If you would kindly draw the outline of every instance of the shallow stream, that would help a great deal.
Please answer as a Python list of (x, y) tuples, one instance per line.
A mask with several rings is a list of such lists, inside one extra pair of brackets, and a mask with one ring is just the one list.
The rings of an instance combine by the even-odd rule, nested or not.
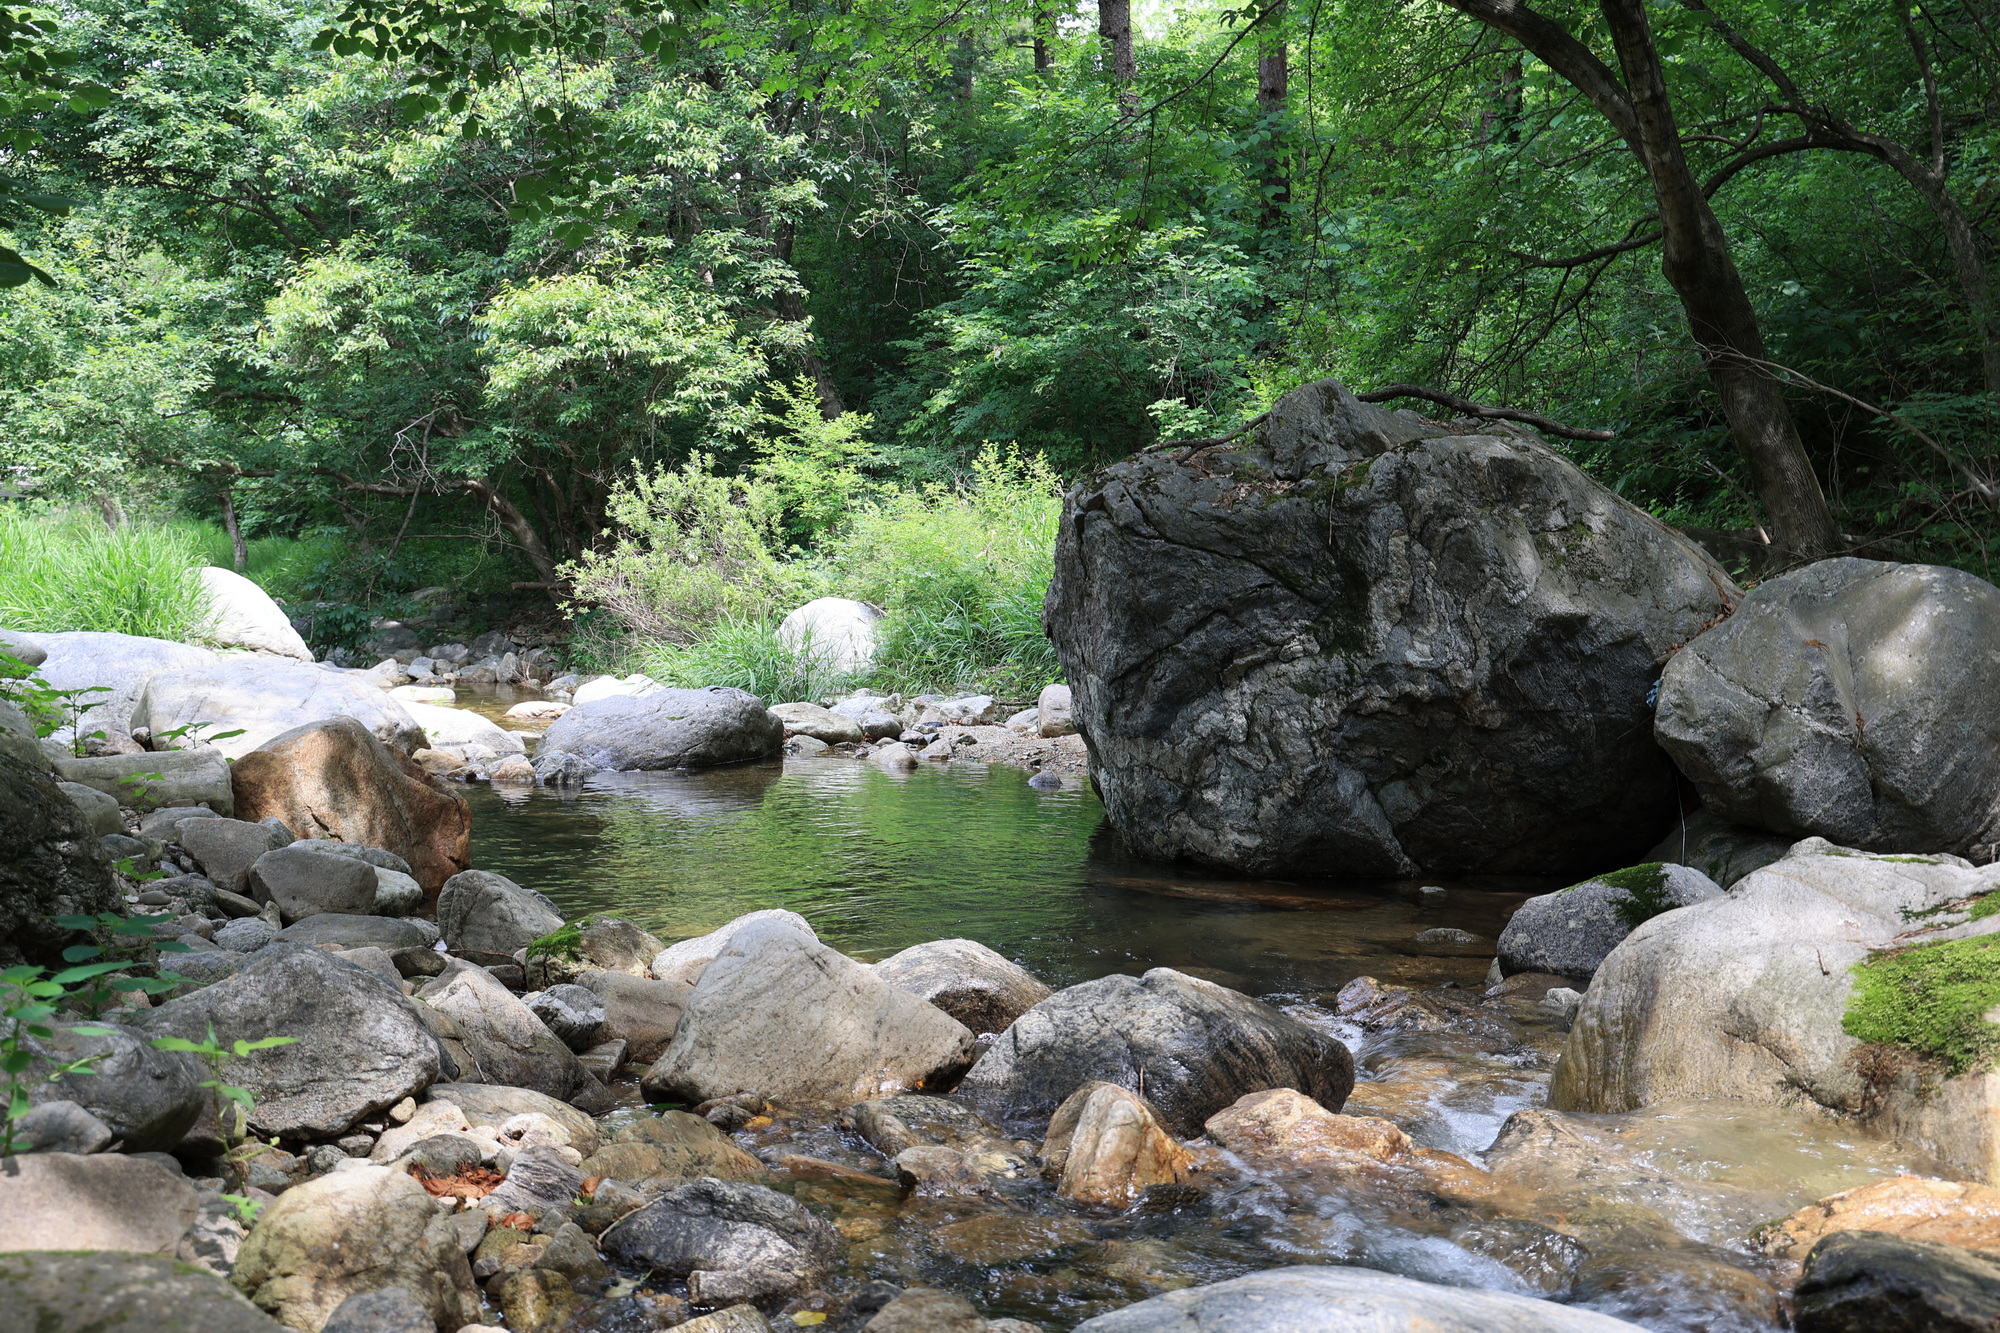
[[(1504, 1289), (1592, 1306), (1656, 1330), (1721, 1333), (1782, 1328), (1781, 1294), (1794, 1274), (1752, 1245), (1752, 1230), (1812, 1200), (1898, 1169), (1934, 1173), (1906, 1151), (1826, 1120), (1731, 1105), (1657, 1107), (1626, 1116), (1525, 1117), (1489, 1157), (1510, 1115), (1541, 1106), (1563, 1034), (1537, 1006), (1540, 989), (1490, 994), (1483, 983), (1499, 929), (1521, 899), (1554, 886), (1520, 879), (1321, 883), (1234, 880), (1132, 861), (1119, 855), (1085, 783), (1037, 791), (1022, 770), (956, 762), (897, 773), (854, 758), (820, 758), (687, 774), (602, 774), (578, 792), (473, 785), (474, 863), (550, 895), (568, 916), (615, 911), (668, 940), (704, 933), (749, 910), (781, 906), (802, 913), (830, 945), (870, 962), (923, 940), (969, 936), (999, 950), (1056, 986), (1164, 965), (1253, 994), (1341, 1037), (1355, 1052), (1359, 1080), (1346, 1111), (1393, 1119), (1421, 1145), (1494, 1169), (1456, 1186), (1400, 1169), (1268, 1173), (1219, 1153), (1193, 1190), (1175, 1190), (1119, 1215), (1073, 1209), (1036, 1177), (980, 1198), (903, 1199), (886, 1183), (805, 1177), (790, 1187), (835, 1219), (848, 1244), (838, 1283), (868, 1278), (947, 1287), (998, 1314), (1035, 1320), (1052, 1331), (1158, 1292), (1290, 1263), (1359, 1263), (1445, 1284)], [(827, 1118), (778, 1115), (773, 1125), (736, 1136), (767, 1162), (800, 1153), (879, 1174), (882, 1157)], [(1389, 983), (1383, 1003), (1341, 1014), (1335, 993), (1360, 975)], [(1469, 943), (1417, 939), (1440, 926), (1472, 935)], [(506, 701), (463, 700), (496, 716)]]

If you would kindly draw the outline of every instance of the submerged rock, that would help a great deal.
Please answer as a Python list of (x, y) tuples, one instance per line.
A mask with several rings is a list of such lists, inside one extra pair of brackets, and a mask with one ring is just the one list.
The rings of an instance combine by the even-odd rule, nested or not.
[(1723, 890), (1707, 876), (1686, 866), (1656, 863), (1615, 871), (1550, 894), (1531, 897), (1519, 906), (1498, 939), (1498, 959), (1503, 975), (1538, 972), (1570, 977), (1586, 985), (1610, 951), (1640, 924), (1664, 912), (1721, 896)]
[(703, 768), (742, 762), (775, 754), (783, 742), (783, 725), (756, 696), (726, 686), (703, 689), (665, 689), (640, 697), (614, 695), (584, 702), (580, 693), (577, 705), (551, 724), (542, 744), (577, 756), (602, 768), (622, 771)]
[(1439, 1286), (1364, 1268), (1303, 1266), (1280, 1268), (1207, 1286), (1172, 1292), (1082, 1322), (1075, 1333), (1291, 1333), (1309, 1329), (1316, 1333), (1384, 1333), (1388, 1330), (1421, 1330), (1425, 1333), (1633, 1333), (1639, 1326), (1608, 1316), (1518, 1295)]
[(1842, 558), (1821, 561), (1758, 584), (1730, 619), (1695, 639), (1667, 665), (1660, 684), (1657, 736), (1718, 817), (1793, 837), (1821, 836), (1841, 845), (1882, 852), (1955, 853), (1983, 862), (2000, 855), (2000, 589), (1958, 569)]
[(838, 1250), (839, 1234), (827, 1223), (789, 1197), (758, 1185), (703, 1179), (673, 1191), (622, 1220), (603, 1235), (600, 1244), (608, 1256), (688, 1280), (691, 1299), (698, 1305), (721, 1305), (788, 1294), (812, 1284), (831, 1264)]
[(1628, 862), (1661, 836), (1675, 808), (1673, 768), (1650, 734), (1649, 692), (1667, 655), (1733, 608), (1739, 592), (1701, 548), (1604, 488), (1522, 428), (1490, 424), (1466, 434), (1359, 403), (1341, 385), (1325, 380), (1284, 396), (1255, 434), (1237, 444), (1143, 453), (1107, 468), (1066, 496), (1046, 614), (1110, 822), (1145, 857), (1194, 861), (1252, 874), (1411, 875), (1452, 870), (1558, 873)]
[(988, 1048), (957, 1090), (960, 1097), (1002, 1118), (1047, 1115), (1081, 1086), (1097, 1079), (1146, 1094), (1176, 1134), (1197, 1135), (1206, 1119), (1247, 1092), (1276, 1087), (1298, 1088), (1326, 1106), (1339, 1108), (1353, 1086), (1353, 1057), (1343, 1044), (1235, 991), (1165, 968), (1154, 968), (1140, 978), (1115, 975), (1060, 991), (1026, 1012)]

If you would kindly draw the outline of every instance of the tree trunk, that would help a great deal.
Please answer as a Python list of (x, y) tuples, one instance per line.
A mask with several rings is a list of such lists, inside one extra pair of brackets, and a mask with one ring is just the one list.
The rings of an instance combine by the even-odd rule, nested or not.
[(539, 578), (550, 585), (563, 583), (548, 548), (530, 520), (492, 483), (485, 480), (470, 479), (460, 483), (467, 492), (475, 496), (491, 510), (500, 524), (515, 541)]
[(1055, 28), (1054, 12), (1050, 9), (1038, 8), (1033, 16), (1033, 49), (1034, 69), (1038, 75), (1049, 75), (1053, 69), (1053, 59), (1052, 40)]
[(1099, 37), (1107, 44), (1107, 65), (1115, 83), (1122, 116), (1136, 117), (1138, 107), (1137, 94), (1132, 88), (1136, 75), (1136, 62), (1133, 47), (1130, 0), (1098, 0)]
[(232, 551), (232, 563), (235, 573), (242, 574), (247, 571), (247, 545), (241, 531), (237, 514), (233, 502), (233, 486), (225, 486), (220, 497), (221, 513), (225, 530), (230, 540)]
[(1750, 466), (1754, 487), (1776, 530), (1778, 542), (1796, 557), (1816, 558), (1841, 548), (1840, 538), (1779, 386), (1761, 363), (1767, 360), (1759, 326), (1720, 224), (1687, 163), (1642, 0), (1600, 0), (1632, 105), (1640, 155), (1652, 183), (1663, 231), (1663, 273), (1683, 303), (1695, 342), (1716, 388), (1737, 445)]
[(116, 497), (107, 492), (100, 492), (96, 497), (96, 503), (101, 517), (109, 532), (116, 533), (124, 526), (124, 513)]
[(1263, 225), (1267, 230), (1280, 226), (1289, 197), (1288, 150), (1282, 122), (1288, 99), (1288, 46), (1284, 30), (1285, 0), (1271, 0), (1262, 20), (1263, 28), (1259, 38), (1257, 103), (1265, 131), (1270, 136), (1262, 146), (1261, 190), (1264, 198)]

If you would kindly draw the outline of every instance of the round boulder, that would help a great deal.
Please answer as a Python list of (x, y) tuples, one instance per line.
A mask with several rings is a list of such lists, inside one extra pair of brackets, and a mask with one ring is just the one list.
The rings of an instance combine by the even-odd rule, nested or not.
[(1839, 845), (1880, 852), (1953, 853), (1984, 863), (2000, 855), (2000, 588), (1956, 569), (1842, 558), (1819, 562), (1760, 584), (1726, 622), (1693, 640), (1669, 662), (1661, 679), (1656, 735), (1713, 811), (1724, 819), (1792, 837), (1822, 836)]
[(1525, 429), (1486, 422), (1473, 434), (1362, 404), (1330, 380), (1284, 396), (1257, 432), (1238, 443), (1139, 454), (1104, 470), (1067, 495), (1045, 615), (1110, 822), (1147, 858), (1191, 860), (1248, 874), (1400, 876), (1457, 871), (1567, 874), (1631, 861), (1659, 838), (1676, 810), (1673, 768), (1650, 734), (1649, 693), (1668, 654), (1731, 610), (1740, 593), (1701, 548), (1599, 485)]
[(210, 619), (206, 634), (217, 643), (311, 663), (313, 654), (279, 605), (258, 584), (234, 571), (205, 566), (196, 572), (209, 601)]
[(877, 624), (884, 612), (870, 604), (846, 598), (824, 597), (809, 602), (785, 615), (778, 628), (779, 641), (792, 652), (809, 655), (823, 666), (838, 674), (854, 674), (869, 667), (877, 647)]
[(601, 768), (623, 771), (705, 768), (753, 760), (776, 754), (783, 742), (784, 726), (755, 695), (731, 687), (717, 686), (704, 689), (664, 689), (639, 697), (615, 695), (579, 703), (549, 727), (542, 745), (574, 755)]
[(1498, 957), (1502, 974), (1547, 973), (1588, 983), (1608, 954), (1639, 925), (1664, 912), (1720, 896), (1723, 890), (1705, 875), (1684, 865), (1651, 863), (1616, 871), (1522, 903), (1499, 936)]

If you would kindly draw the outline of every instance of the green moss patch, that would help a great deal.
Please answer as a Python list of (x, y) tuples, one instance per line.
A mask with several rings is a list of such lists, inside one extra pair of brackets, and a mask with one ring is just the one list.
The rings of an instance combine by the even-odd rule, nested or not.
[(593, 923), (594, 917), (585, 916), (563, 926), (547, 935), (536, 940), (528, 946), (527, 953), (530, 957), (539, 956), (573, 960), (581, 957), (581, 937), (583, 930)]
[[(1646, 921), (1674, 908), (1676, 904), (1666, 895), (1667, 875), (1664, 863), (1645, 863), (1594, 877), (1583, 884), (1599, 884), (1621, 892), (1622, 896), (1612, 900), (1613, 908), (1628, 929), (1635, 929)], [(1584, 887), (1581, 883), (1570, 888)]]
[(2000, 937), (1989, 936), (1930, 944), (1877, 955), (1853, 966), (1855, 988), (1843, 1019), (1843, 1030), (1860, 1041), (1900, 1047), (1944, 1062), (1953, 1075), (1988, 1069), (2000, 1058), (2000, 1026), (1987, 1021), (1985, 1015), (2000, 1004)]

